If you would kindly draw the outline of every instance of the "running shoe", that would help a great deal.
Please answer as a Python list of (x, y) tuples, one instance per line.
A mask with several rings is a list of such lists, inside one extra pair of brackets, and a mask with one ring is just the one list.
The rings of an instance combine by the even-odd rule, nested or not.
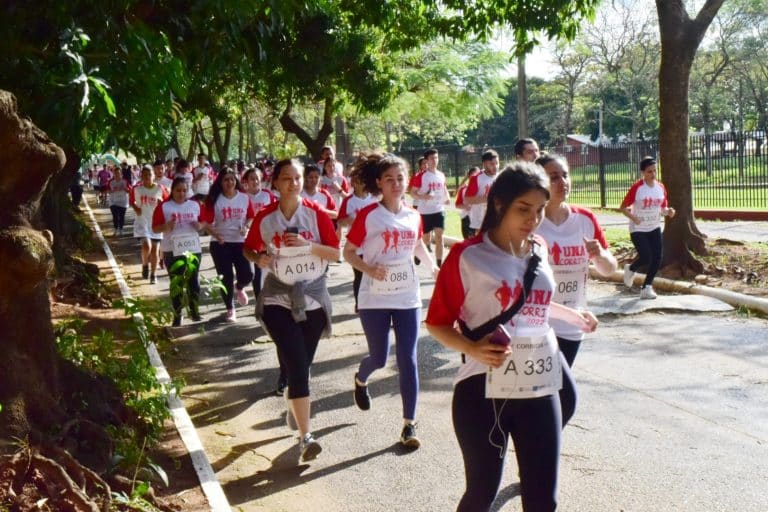
[(400, 442), (404, 447), (416, 449), (420, 447), (420, 442), (416, 434), (416, 428), (414, 423), (408, 423), (403, 427), (400, 438)]
[(174, 316), (172, 324), (172, 327), (178, 327), (180, 326), (182, 321), (182, 317), (180, 316)]
[(323, 449), (311, 433), (307, 433), (300, 441), (301, 462), (307, 462), (316, 459)]
[(150, 273), (150, 284), (156, 284), (157, 281), (156, 276), (153, 272), (151, 275)]
[(230, 309), (226, 311), (225, 317), (225, 321), (228, 322), (233, 323), (237, 321), (236, 311), (234, 309)]
[(356, 373), (354, 377), (354, 400), (359, 409), (364, 410), (369, 410), (371, 406), (371, 397), (368, 391), (368, 385), (363, 386), (358, 383), (358, 374)]
[(235, 294), (237, 301), (240, 306), (247, 306), (249, 302), (248, 296), (247, 295), (244, 289), (236, 289), (236, 294)]
[(631, 288), (633, 285), (634, 279), (636, 274), (631, 269), (629, 264), (625, 264), (624, 266), (623, 281), (626, 287)]
[(656, 299), (657, 295), (650, 284), (646, 286), (643, 286), (640, 291), (640, 299)]

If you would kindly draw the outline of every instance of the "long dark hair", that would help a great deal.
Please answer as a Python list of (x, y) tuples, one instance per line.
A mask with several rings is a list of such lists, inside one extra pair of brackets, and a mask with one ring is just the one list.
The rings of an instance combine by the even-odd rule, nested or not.
[(213, 183), (205, 200), (205, 205), (209, 207), (213, 208), (217, 200), (222, 193), (222, 183), (224, 178), (228, 175), (234, 176), (235, 180), (235, 190), (236, 192), (240, 190), (240, 181), (235, 170), (227, 166), (223, 166)]
[(301, 162), (297, 159), (293, 158), (288, 158), (278, 161), (274, 166), (273, 172), (271, 180), (274, 184), (278, 179), (282, 169), (290, 165), (297, 169), (298, 172), (303, 176), (304, 171), (304, 167)]
[(377, 181), (387, 169), (394, 166), (399, 167), (408, 177), (408, 171), (407, 164), (402, 158), (390, 153), (362, 153), (355, 163), (353, 172), (358, 173), (364, 185), (365, 190), (370, 193), (376, 195), (381, 193)]
[(497, 178), (491, 187), (488, 195), (486, 212), (480, 228), (480, 232), (487, 232), (498, 226), (512, 203), (519, 197), (533, 190), (538, 190), (544, 193), (548, 201), (550, 196), (549, 187), (549, 179), (540, 166), (531, 163), (518, 161), (507, 165)]

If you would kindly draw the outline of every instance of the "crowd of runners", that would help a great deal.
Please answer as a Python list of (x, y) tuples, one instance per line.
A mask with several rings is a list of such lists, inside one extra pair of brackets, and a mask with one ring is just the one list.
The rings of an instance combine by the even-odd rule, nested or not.
[[(424, 323), (434, 339), (463, 355), (453, 394), (453, 426), (464, 458), (466, 489), (457, 510), (489, 510), (498, 492), (509, 438), (517, 458), (524, 510), (555, 510), (562, 430), (574, 413), (578, 394), (571, 372), (583, 335), (596, 329), (599, 322), (587, 308), (586, 291), (590, 262), (600, 274), (611, 274), (618, 268), (595, 215), (588, 209), (569, 204), (570, 180), (567, 159), (541, 153), (534, 139), (521, 139), (515, 146), (516, 159), (500, 170), (499, 154), (490, 148), (482, 153), (478, 167), (470, 168), (452, 199), (435, 148), (425, 152), (412, 176), (404, 160), (390, 153), (364, 153), (347, 169), (335, 159), (332, 147), (324, 147), (320, 161), (305, 164), (296, 159), (224, 166), (216, 172), (201, 153), (193, 164), (184, 160), (157, 162), (152, 165), (93, 167), (84, 178), (98, 192), (99, 202), (111, 210), (115, 237), (123, 234), (127, 209), (134, 210), (133, 235), (141, 245), (142, 277), (156, 284), (158, 268), (164, 266), (169, 277), (182, 281), (185, 296), (172, 290), (173, 326), (181, 326), (185, 310), (193, 321), (200, 321), (198, 270), (205, 251), (199, 233), (211, 235), (208, 251), (223, 286), (221, 293), (227, 322), (237, 322), (236, 305), (247, 306), (251, 290), (257, 319), (275, 343), (281, 373), (275, 392), (286, 397), (288, 427), (298, 430), (301, 462), (315, 459), (323, 449), (311, 430), (310, 370), (320, 339), (331, 334), (331, 299), (326, 283), (330, 263), (344, 261), (352, 266), (355, 304), (369, 349), (349, 379), (355, 405), (363, 411), (371, 410), (376, 372), (387, 364), (393, 330), (402, 404), (401, 445), (414, 449), (421, 445), (415, 429), (419, 394), (418, 342), (422, 303), (417, 264), (437, 280)], [(620, 210), (630, 219), (631, 238), (638, 251), (638, 260), (624, 268), (624, 284), (632, 288), (637, 270), (648, 268), (639, 298), (656, 298), (652, 285), (661, 257), (661, 217), (674, 215), (663, 186), (655, 180), (656, 163), (650, 156), (641, 162), (642, 177), (629, 190)], [(460, 213), (463, 239), (445, 249), (446, 212), (454, 206)]]

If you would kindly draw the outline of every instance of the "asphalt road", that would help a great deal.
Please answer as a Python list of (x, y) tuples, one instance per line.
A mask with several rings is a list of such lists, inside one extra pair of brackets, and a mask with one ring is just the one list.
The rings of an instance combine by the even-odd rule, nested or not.
[[(240, 321), (235, 325), (223, 323), (223, 305), (216, 299), (203, 309), (204, 322), (180, 327), (176, 356), (165, 361), (171, 372), (188, 380), (182, 396), (233, 509), (245, 511), (453, 511), (464, 488), (463, 465), (450, 420), (452, 380), (460, 359), (422, 332), (419, 350), (421, 381), (418, 428), (423, 447), (410, 453), (398, 447), (401, 411), (395, 362), (372, 376), (373, 409), (361, 412), (352, 403), (352, 376), (367, 347), (352, 307), (351, 271), (347, 265), (333, 265), (330, 286), (334, 300), (334, 337), (322, 340), (312, 369), (313, 429), (325, 451), (310, 465), (298, 463), (297, 441), (285, 425), (283, 399), (272, 395), (277, 374), (275, 351), (254, 319), (251, 306), (239, 309)], [(711, 511), (768, 512), (768, 322), (731, 312), (698, 312), (711, 303), (679, 303), (671, 296), (657, 303), (664, 308), (627, 316), (604, 311), (599, 330), (584, 343), (574, 366), (581, 398), (574, 418), (565, 430), (560, 477), (560, 510), (582, 512)], [(165, 275), (154, 288), (140, 282), (136, 243), (124, 236), (111, 242), (138, 294), (168, 296)], [(509, 453), (504, 479), (495, 510), (521, 511), (514, 453)], [(592, 282), (591, 294), (604, 304), (632, 297), (617, 285)], [(424, 299), (431, 296), (431, 280), (422, 278)], [(207, 253), (202, 260), (207, 273), (212, 275), (212, 263)]]

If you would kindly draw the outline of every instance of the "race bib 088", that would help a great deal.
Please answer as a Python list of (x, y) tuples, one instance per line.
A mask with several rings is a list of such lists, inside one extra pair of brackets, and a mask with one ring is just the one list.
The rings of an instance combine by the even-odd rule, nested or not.
[(385, 278), (381, 280), (371, 278), (370, 292), (375, 294), (384, 295), (392, 295), (400, 293), (407, 290), (412, 289), (418, 285), (412, 260), (409, 259), (398, 263), (387, 265), (386, 270)]

